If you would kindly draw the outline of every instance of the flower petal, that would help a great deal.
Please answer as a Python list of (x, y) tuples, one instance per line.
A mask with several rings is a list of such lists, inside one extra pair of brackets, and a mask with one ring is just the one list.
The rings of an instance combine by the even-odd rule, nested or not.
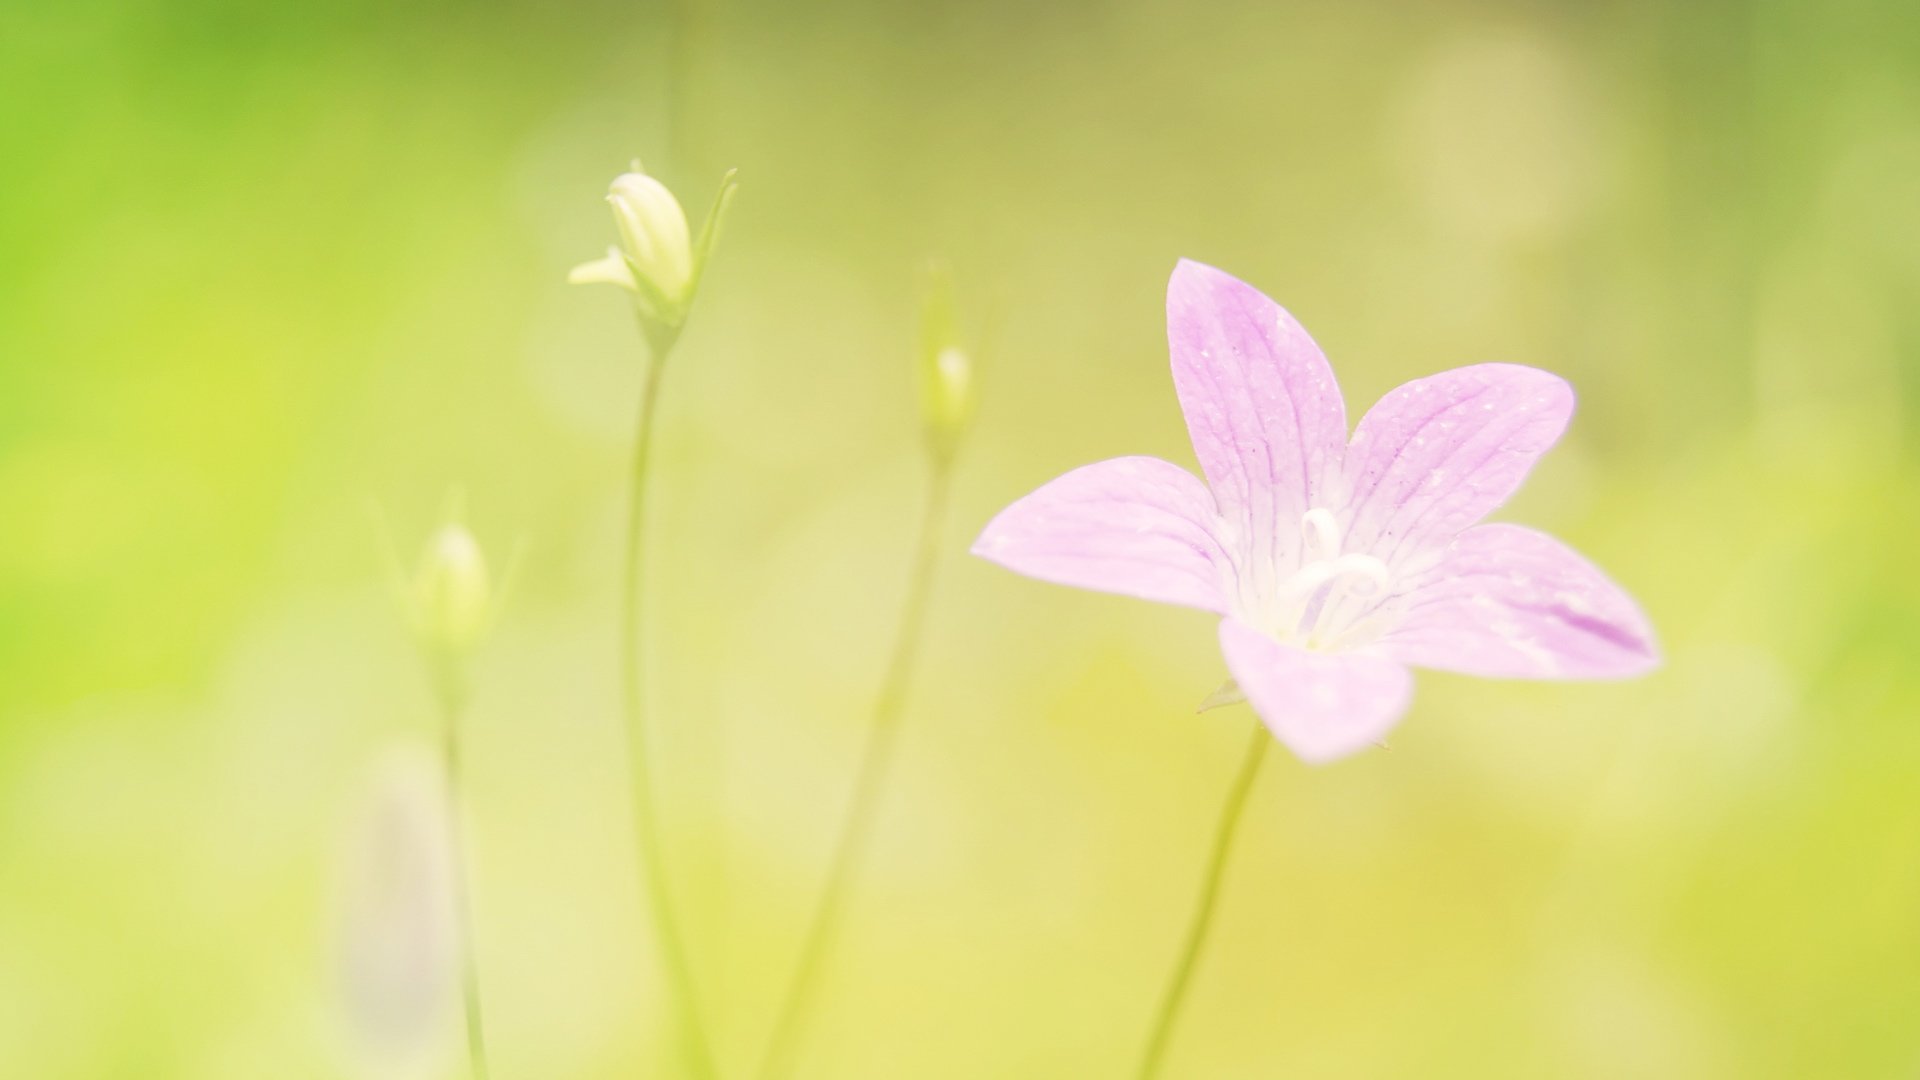
[(1224, 517), (1261, 550), (1284, 555), (1300, 542), (1298, 522), (1307, 510), (1326, 501), (1325, 487), (1337, 480), (1347, 432), (1344, 400), (1326, 358), (1299, 323), (1260, 291), (1214, 268), (1183, 259), (1172, 274), (1167, 299), (1169, 341), (1174, 382), (1196, 455)]
[(1351, 491), (1344, 549), (1371, 553), (1393, 564), (1394, 558), (1445, 544), (1504, 502), (1520, 485), (1534, 463), (1561, 436), (1573, 411), (1574, 393), (1563, 379), (1539, 369), (1509, 364), (1483, 364), (1456, 369), (1408, 383), (1384, 396), (1360, 421), (1345, 458)]
[(1634, 601), (1590, 562), (1554, 538), (1518, 525), (1490, 524), (1466, 530), (1407, 597), (1409, 606), (1398, 625), (1378, 641), (1374, 648), (1406, 664), (1498, 678), (1618, 678), (1645, 674), (1661, 662), (1651, 626)]
[(616, 248), (609, 247), (607, 256), (577, 265), (569, 272), (568, 279), (569, 284), (613, 284), (629, 290), (638, 289), (631, 268), (625, 256)]
[(1303, 761), (1316, 764), (1335, 760), (1378, 742), (1402, 716), (1411, 698), (1411, 675), (1405, 667), (1373, 652), (1319, 653), (1287, 646), (1231, 617), (1221, 623), (1220, 640), (1229, 670), (1266, 726)]
[(1226, 610), (1226, 584), (1234, 571), (1216, 535), (1217, 517), (1211, 495), (1199, 480), (1177, 465), (1153, 457), (1126, 457), (1090, 464), (1061, 476), (1007, 507), (986, 526), (971, 552), (1017, 572), (1052, 582), (1222, 612)]

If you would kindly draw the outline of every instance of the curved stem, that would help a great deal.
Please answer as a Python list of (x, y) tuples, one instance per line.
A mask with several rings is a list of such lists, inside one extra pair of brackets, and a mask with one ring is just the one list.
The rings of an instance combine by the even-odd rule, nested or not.
[(678, 335), (678, 328), (660, 328), (643, 318), (650, 353), (638, 414), (633, 457), (622, 592), (621, 655), (622, 690), (638, 871), (652, 917), (654, 935), (670, 981), (682, 1047), (692, 1077), (709, 1080), (716, 1074), (670, 889), (654, 799), (642, 689), (642, 604), (646, 511), (655, 410), (665, 364)]
[(914, 563), (897, 636), (881, 686), (853, 790), (834, 849), (821, 899), (805, 936), (793, 979), (777, 1018), (760, 1071), (763, 1080), (772, 1080), (789, 1072), (813, 1006), (821, 974), (838, 933), (850, 887), (864, 859), (877, 818), (878, 803), (886, 785), (929, 602), (946, 502), (949, 467), (940, 461), (935, 468), (922, 518)]
[(490, 1072), (485, 1046), (472, 897), (472, 865), (463, 819), (463, 794), (462, 759), (459, 729), (463, 708), (463, 696), (458, 690), (458, 678), (450, 669), (450, 663), (444, 662), (439, 679), (443, 721), (443, 754), (447, 780), (447, 825), (453, 864), (452, 884), (460, 955), (462, 992), (471, 1072), (474, 1080), (488, 1080)]
[(1184, 947), (1166, 989), (1138, 1073), (1139, 1080), (1151, 1080), (1158, 1075), (1191, 980), (1206, 943), (1235, 834), (1267, 748), (1274, 738), (1256, 719), (1251, 737), (1222, 811), (1204, 877), (1198, 904), (1187, 934)]

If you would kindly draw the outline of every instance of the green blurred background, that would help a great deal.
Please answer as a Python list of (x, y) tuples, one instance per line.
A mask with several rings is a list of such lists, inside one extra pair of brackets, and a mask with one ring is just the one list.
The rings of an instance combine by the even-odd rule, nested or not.
[(13, 0), (0, 20), (0, 1076), (234, 1079), (462, 1076), (456, 1009), (382, 1039), (343, 975), (368, 808), (393, 749), (433, 738), (434, 705), (383, 579), (373, 504), (411, 550), (457, 485), (496, 563), (526, 545), (512, 605), (481, 656), (469, 751), (481, 958), (497, 1080), (668, 1076), (657, 976), (637, 908), (616, 723), (614, 586), (639, 342), (620, 296), (563, 282), (614, 238), (603, 186), (636, 153), (701, 214), (724, 167), (744, 185), (666, 390), (654, 552), (656, 766), (700, 979), (730, 1077), (754, 1063), (816, 892), (903, 590), (924, 471), (913, 387), (915, 265), (947, 254), (981, 343), (983, 406), (964, 458), (896, 784), (806, 1058), (811, 1078), (1127, 1076), (1173, 953), (1249, 712), (1192, 710), (1224, 675), (1208, 617), (1021, 580), (962, 553), (991, 511), (1067, 467), (1128, 452), (1191, 460), (1166, 370), (1161, 290), (1177, 256), (1219, 264), (1276, 296), (1319, 337), (1358, 410), (1397, 382), (1462, 363), (1509, 359), (1563, 372), (1583, 395), (1573, 431), (1504, 514), (1567, 536), (1644, 601), (1669, 653), (1661, 674), (1627, 685), (1520, 685), (1426, 674), (1392, 749), (1317, 770), (1283, 759), (1263, 777), (1170, 1077), (1912, 1077), (1920, 1074), (1920, 470), (1911, 436), (1920, 375), (1920, 12), (1900, 0), (1725, 3), (1090, 3), (707, 0), (638, 4)]

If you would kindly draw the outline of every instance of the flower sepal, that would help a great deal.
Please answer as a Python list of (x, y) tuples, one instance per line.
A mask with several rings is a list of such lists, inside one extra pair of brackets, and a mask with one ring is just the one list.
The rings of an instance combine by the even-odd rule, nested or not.
[(1195, 710), (1196, 713), (1204, 713), (1215, 709), (1247, 702), (1247, 695), (1231, 676), (1199, 703)]

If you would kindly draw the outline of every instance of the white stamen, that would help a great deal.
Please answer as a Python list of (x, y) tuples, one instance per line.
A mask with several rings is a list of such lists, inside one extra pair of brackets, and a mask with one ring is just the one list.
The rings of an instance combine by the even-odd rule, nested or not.
[(1338, 577), (1343, 579), (1358, 575), (1370, 587), (1362, 591), (1354, 590), (1353, 594), (1359, 596), (1371, 596), (1385, 590), (1391, 581), (1385, 564), (1373, 555), (1349, 554), (1340, 557), (1332, 563)]
[(1300, 567), (1278, 584), (1269, 613), (1274, 634), (1282, 640), (1305, 647), (1334, 648), (1363, 635), (1369, 640), (1379, 619), (1372, 617), (1379, 605), (1371, 602), (1387, 597), (1392, 578), (1385, 564), (1374, 556), (1356, 553), (1342, 554), (1339, 524), (1332, 510), (1313, 508), (1301, 517), (1302, 554)]
[(1306, 636), (1307, 643), (1324, 641), (1328, 630), (1341, 624), (1334, 616), (1336, 610), (1345, 607), (1348, 600), (1365, 600), (1384, 594), (1390, 582), (1385, 564), (1370, 555), (1344, 555), (1332, 564), (1335, 568), (1334, 583), (1320, 607)]

